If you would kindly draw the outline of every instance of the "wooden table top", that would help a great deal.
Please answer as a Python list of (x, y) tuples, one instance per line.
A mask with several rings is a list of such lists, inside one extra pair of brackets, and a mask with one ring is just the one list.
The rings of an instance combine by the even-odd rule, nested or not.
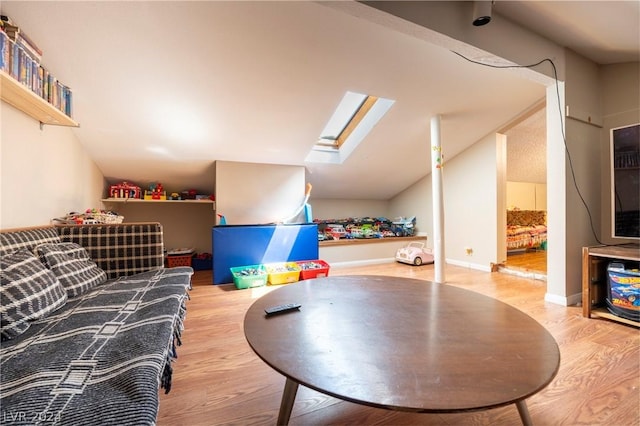
[[(275, 370), (304, 386), (344, 400), (376, 407), (407, 411), (432, 412), (453, 412), (492, 408), (521, 401), (545, 387), (556, 376), (560, 360), (559, 349), (553, 337), (535, 320), (507, 304), (483, 295), (449, 285), (414, 279), (380, 276), (336, 276), (303, 281), (276, 289), (257, 300), (247, 311), (244, 322), (245, 335), (254, 352)], [(266, 307), (289, 303), (301, 303), (301, 310), (266, 318), (264, 311)]]

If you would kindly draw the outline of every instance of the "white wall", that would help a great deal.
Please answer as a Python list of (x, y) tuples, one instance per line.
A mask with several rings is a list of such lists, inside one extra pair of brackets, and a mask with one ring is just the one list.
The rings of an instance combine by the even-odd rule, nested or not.
[(76, 137), (73, 128), (54, 126), (45, 126), (41, 130), (38, 122), (20, 111), (1, 101), (0, 190), (0, 228), (9, 228), (49, 224), (52, 218), (63, 216), (72, 211), (83, 211), (89, 208), (99, 208), (105, 183), (102, 173), (88, 155)]
[(546, 201), (547, 191), (546, 184), (527, 182), (516, 182), (508, 181), (507, 183), (506, 190), (507, 208), (512, 209), (517, 208), (521, 210), (546, 210)]
[[(491, 263), (498, 263), (498, 240), (500, 233), (497, 226), (499, 215), (506, 215), (505, 208), (497, 206), (500, 201), (504, 205), (505, 199), (499, 200), (498, 187), (498, 157), (504, 151), (500, 144), (504, 142), (504, 137), (499, 138), (494, 134), (484, 138), (451, 160), (446, 162), (443, 169), (445, 221), (445, 255), (447, 262), (489, 271)], [(473, 256), (467, 256), (465, 248), (472, 248)], [(446, 154), (446, 137), (442, 147)]]
[[(492, 263), (502, 262), (500, 251), (502, 246), (506, 257), (506, 240), (501, 244), (498, 227), (506, 222), (505, 199), (500, 188), (505, 186), (500, 179), (505, 179), (504, 170), (506, 152), (504, 135), (493, 134), (486, 137), (463, 152), (444, 163), (443, 172), (443, 183), (445, 218), (445, 257), (448, 263), (489, 271)], [(433, 224), (431, 174), (412, 185), (391, 200), (389, 211), (393, 215), (403, 211), (415, 212), (419, 234), (427, 236), (427, 246), (432, 247)], [(441, 145), (446, 157), (446, 135)], [(467, 246), (473, 250), (473, 256), (467, 256), (466, 251)]]
[(261, 224), (279, 222), (293, 214), (303, 202), (305, 194), (305, 170), (303, 166), (298, 166), (263, 164), (223, 161), (216, 161), (215, 192), (217, 214), (224, 215), (228, 225), (247, 224)]
[(424, 235), (428, 237), (427, 243), (428, 247), (433, 247), (432, 243), (433, 233), (433, 206), (431, 174), (429, 174), (400, 193), (390, 200), (389, 213), (390, 217), (405, 216), (416, 216), (416, 229), (418, 235)]
[(547, 144), (548, 260), (547, 289), (546, 300), (565, 305), (570, 305), (581, 301), (581, 282), (582, 270), (581, 247), (597, 244), (596, 236), (592, 230), (591, 215), (596, 235), (600, 221), (601, 190), (600, 163), (600, 135), (602, 130), (597, 123), (602, 123), (600, 78), (598, 66), (567, 49), (565, 53), (566, 81), (559, 84), (560, 107), (558, 104), (558, 94), (555, 87), (549, 86), (547, 93)]
[[(595, 125), (583, 122), (584, 117), (592, 117), (592, 122), (602, 122), (600, 79), (598, 66), (567, 49), (566, 56), (566, 105), (569, 111), (565, 124), (566, 144), (572, 160), (567, 166), (565, 175), (566, 207), (565, 228), (566, 244), (564, 256), (566, 264), (566, 274), (564, 278), (564, 290), (557, 295), (566, 297), (565, 304), (569, 305), (580, 301), (582, 268), (581, 247), (597, 244), (601, 200), (600, 195), (601, 178), (600, 173), (600, 136), (602, 129)], [(553, 245), (555, 241), (549, 240), (549, 246)], [(563, 278), (554, 276), (553, 281)], [(573, 164), (573, 174), (569, 168)]]
[(373, 200), (334, 199), (315, 199), (312, 194), (308, 203), (311, 205), (314, 219), (326, 220), (329, 219), (338, 219), (364, 217), (389, 217), (389, 201)]
[(600, 140), (601, 170), (601, 213), (602, 217), (601, 224), (601, 242), (608, 244), (617, 244), (633, 241), (625, 239), (612, 239), (611, 187), (610, 129), (640, 123), (640, 62), (607, 65), (601, 67), (601, 72), (603, 107), (603, 127)]

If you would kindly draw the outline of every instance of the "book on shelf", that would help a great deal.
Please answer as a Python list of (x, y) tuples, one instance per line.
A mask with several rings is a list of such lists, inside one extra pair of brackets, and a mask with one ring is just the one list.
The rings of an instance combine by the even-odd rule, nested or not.
[(19, 46), (12, 42), (10, 42), (10, 75), (18, 81), (20, 80), (20, 52), (21, 50)]
[(23, 49), (24, 49), (25, 53), (29, 55), (32, 59), (40, 63), (42, 59), (42, 53), (31, 45), (30, 43), (26, 42), (25, 36), (24, 38), (20, 33), (14, 41), (17, 44)]
[(0, 68), (31, 91), (68, 116), (72, 118), (72, 92), (70, 88), (59, 81), (40, 63), (42, 52), (6, 15), (0, 15)]
[(9, 40), (7, 36), (4, 31), (0, 31), (0, 69), (6, 72), (10, 71), (9, 70)]
[(29, 36), (16, 25), (12, 23), (9, 17), (5, 15), (0, 15), (0, 27), (12, 41), (21, 46), (31, 57), (39, 62), (41, 61), (43, 52), (33, 41)]

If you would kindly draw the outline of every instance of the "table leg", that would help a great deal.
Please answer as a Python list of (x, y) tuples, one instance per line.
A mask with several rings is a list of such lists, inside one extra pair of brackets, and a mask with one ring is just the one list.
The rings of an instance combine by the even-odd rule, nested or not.
[(298, 383), (288, 378), (287, 378), (285, 383), (277, 424), (279, 426), (283, 425), (288, 425), (290, 417), (295, 400), (296, 395), (298, 387)]
[(532, 426), (533, 424), (530, 416), (528, 410), (526, 403), (524, 400), (523, 400), (516, 402), (516, 405), (521, 418), (522, 422), (524, 426)]

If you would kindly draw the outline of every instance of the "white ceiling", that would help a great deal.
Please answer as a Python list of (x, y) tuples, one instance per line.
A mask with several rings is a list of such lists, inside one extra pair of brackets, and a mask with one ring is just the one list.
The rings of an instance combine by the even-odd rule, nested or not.
[(636, 61), (640, 60), (640, 1), (634, 0), (614, 1), (509, 1), (496, 0), (493, 7), (494, 12), (536, 33), (545, 37), (559, 45), (567, 47), (598, 64), (610, 64)]
[[(3, 1), (0, 7), (44, 50), (43, 64), (74, 91), (74, 117), (81, 127), (73, 130), (109, 180), (129, 180), (144, 185), (161, 180), (169, 190), (196, 188), (209, 193), (213, 188), (212, 163), (217, 160), (297, 165), (306, 165), (315, 198), (388, 199), (430, 172), (429, 123), (431, 116), (441, 113), (445, 158), (451, 158), (487, 134), (501, 128), (544, 97), (544, 87), (513, 72), (474, 65), (454, 55), (445, 48), (319, 2), (35, 2)], [(493, 10), (600, 63), (638, 61), (638, 33), (640, 10), (637, 2), (498, 2)], [(348, 90), (394, 99), (396, 104), (342, 166), (305, 164), (304, 160), (341, 97)]]

